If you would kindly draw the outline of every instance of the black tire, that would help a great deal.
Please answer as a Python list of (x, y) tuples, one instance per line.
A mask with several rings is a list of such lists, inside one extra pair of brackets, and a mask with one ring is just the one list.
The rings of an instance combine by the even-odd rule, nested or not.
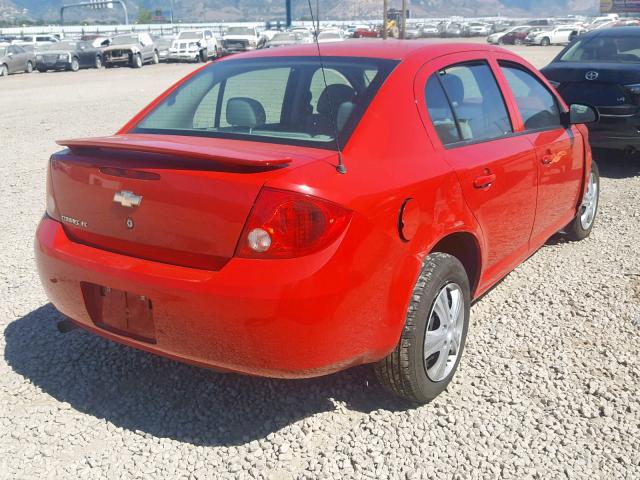
[(205, 62), (207, 62), (208, 58), (208, 49), (202, 49), (200, 53), (200, 61)]
[(26, 65), (25, 72), (28, 73), (32, 73), (34, 69), (33, 64), (31, 61), (28, 61)]
[(98, 55), (97, 57), (96, 55), (94, 66), (97, 69), (101, 69), (103, 64), (102, 59), (100, 55)]
[(594, 226), (599, 204), (600, 182), (599, 170), (595, 161), (592, 162), (590, 181), (592, 177), (595, 184), (595, 195), (594, 199), (595, 203), (593, 207), (593, 214), (586, 226), (583, 218), (586, 208), (587, 208), (584, 203), (588, 194), (586, 193), (574, 219), (572, 221), (563, 231), (567, 239), (571, 241), (579, 241), (587, 238), (590, 234)]
[(43, 67), (36, 69), (41, 73), (46, 73), (48, 70), (45, 68), (41, 68)]
[(541, 41), (541, 46), (545, 46), (545, 47), (550, 45), (551, 43), (549, 38), (548, 37), (544, 37)]
[[(436, 252), (427, 256), (413, 291), (402, 334), (394, 351), (374, 366), (377, 377), (385, 389), (397, 396), (416, 403), (426, 403), (432, 400), (445, 390), (457, 370), (464, 348), (468, 328), (470, 311), (470, 286), (466, 271), (458, 259), (450, 255)], [(458, 295), (463, 302), (461, 316), (462, 325), (457, 355), (450, 371), (443, 378), (433, 381), (427, 372), (439, 357), (433, 358), (434, 353), (425, 359), (425, 344), (427, 332), (435, 325), (429, 325), (436, 300), (441, 293), (452, 286), (459, 286)], [(452, 348), (450, 342), (446, 348)]]
[(0, 77), (4, 77), (9, 75), (9, 71), (7, 66), (6, 64), (2, 64), (1, 66), (0, 64)]
[(73, 57), (71, 61), (71, 63), (69, 69), (74, 72), (77, 72), (80, 68), (79, 62), (78, 58), (74, 57)]

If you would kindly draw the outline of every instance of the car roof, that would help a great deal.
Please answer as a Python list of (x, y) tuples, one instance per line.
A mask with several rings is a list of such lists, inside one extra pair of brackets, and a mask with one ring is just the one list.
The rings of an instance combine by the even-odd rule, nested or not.
[[(417, 55), (427, 59), (449, 54), (467, 51), (485, 51), (489, 52), (502, 51), (502, 49), (491, 45), (457, 42), (446, 43), (429, 40), (414, 40), (410, 41), (387, 39), (367, 39), (365, 40), (354, 40), (338, 43), (322, 44), (321, 51), (322, 56), (341, 56), (404, 60)], [(265, 49), (252, 51), (248, 53), (240, 54), (242, 58), (250, 58), (280, 56), (318, 56), (318, 50), (315, 43), (310, 43), (280, 48), (276, 50)], [(233, 59), (234, 55), (226, 58)]]

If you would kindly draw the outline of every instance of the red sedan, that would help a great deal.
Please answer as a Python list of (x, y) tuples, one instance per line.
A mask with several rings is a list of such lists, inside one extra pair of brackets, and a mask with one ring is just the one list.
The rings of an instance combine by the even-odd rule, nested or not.
[(523, 59), (497, 47), (374, 40), (323, 45), (321, 62), (314, 44), (266, 50), (226, 58), (207, 65), (169, 89), (112, 137), (60, 141), (66, 148), (50, 157), (46, 213), (37, 230), (35, 248), (41, 280), (52, 303), (77, 325), (111, 340), (192, 364), (255, 375), (290, 378), (323, 375), (363, 363), (373, 363), (382, 383), (395, 394), (422, 403), (437, 396), (451, 380), (463, 353), (471, 303), (560, 231), (575, 241), (589, 236), (597, 210), (599, 179), (582, 123), (596, 121), (597, 113), (588, 106), (566, 106), (545, 79)]

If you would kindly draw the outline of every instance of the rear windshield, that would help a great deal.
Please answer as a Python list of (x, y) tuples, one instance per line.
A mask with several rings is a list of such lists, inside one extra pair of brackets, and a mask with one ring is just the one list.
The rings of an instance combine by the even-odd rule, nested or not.
[(135, 127), (134, 133), (168, 134), (237, 139), (310, 146), (332, 149), (336, 148), (336, 131), (338, 143), (344, 144), (374, 96), (397, 62), (392, 60), (344, 57), (322, 57), (324, 72), (317, 56), (311, 57), (275, 57), (214, 62), (176, 89)]
[(587, 61), (600, 62), (623, 63), (640, 63), (640, 37), (632, 36), (608, 37), (610, 36), (595, 36), (595, 37), (579, 40), (574, 44), (568, 47), (566, 51), (560, 55), (558, 61), (563, 62), (583, 62)]

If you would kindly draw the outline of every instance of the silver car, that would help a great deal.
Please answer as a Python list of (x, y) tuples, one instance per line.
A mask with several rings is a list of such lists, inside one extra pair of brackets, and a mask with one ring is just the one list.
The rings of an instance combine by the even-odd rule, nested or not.
[(17, 45), (0, 45), (0, 77), (19, 72), (31, 73), (35, 66), (36, 61), (34, 51), (29, 51), (22, 47)]
[(140, 68), (147, 63), (158, 64), (160, 59), (158, 51), (151, 37), (148, 33), (131, 33), (133, 34), (120, 35), (113, 38), (109, 47), (104, 50), (104, 64), (108, 68), (118, 65), (127, 65), (133, 68)]

